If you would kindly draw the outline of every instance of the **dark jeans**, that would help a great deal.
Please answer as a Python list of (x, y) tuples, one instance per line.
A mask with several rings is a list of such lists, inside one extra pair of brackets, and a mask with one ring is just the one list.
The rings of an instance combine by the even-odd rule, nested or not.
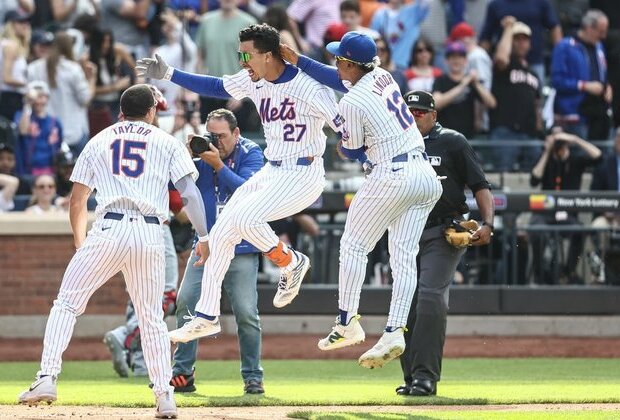
[[(540, 147), (534, 146), (506, 146), (500, 145), (495, 148), (496, 168), (501, 171), (510, 171), (516, 169), (520, 171), (530, 171), (533, 167), (539, 158), (541, 153)], [(491, 130), (489, 137), (492, 140), (533, 140), (532, 136), (528, 134), (515, 131), (507, 126), (498, 126)]]
[(2, 91), (0, 94), (0, 115), (6, 118), (11, 121), (15, 120), (14, 119), (15, 113), (23, 107), (23, 94), (17, 92), (9, 91)]

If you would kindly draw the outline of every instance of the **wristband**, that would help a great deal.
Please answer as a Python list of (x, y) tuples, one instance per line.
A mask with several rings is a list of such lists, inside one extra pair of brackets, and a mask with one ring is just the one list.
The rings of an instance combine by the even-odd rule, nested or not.
[(202, 243), (208, 242), (208, 235), (203, 235), (205, 236), (198, 236), (198, 241)]
[(488, 223), (484, 221), (480, 224), (483, 226), (488, 226), (491, 230), (493, 233), (494, 229), (494, 225), (490, 223)]
[(165, 80), (170, 81), (174, 72), (174, 67), (170, 66), (169, 66), (166, 71), (165, 76), (164, 74), (163, 80)]

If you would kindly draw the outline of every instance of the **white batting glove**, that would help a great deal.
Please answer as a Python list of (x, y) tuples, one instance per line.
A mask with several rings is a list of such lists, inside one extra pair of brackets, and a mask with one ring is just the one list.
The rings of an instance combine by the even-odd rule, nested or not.
[(170, 80), (170, 78), (174, 69), (165, 62), (162, 57), (155, 53), (155, 58), (144, 58), (137, 60), (136, 65), (136, 72), (139, 77), (146, 77), (156, 79), (163, 79)]

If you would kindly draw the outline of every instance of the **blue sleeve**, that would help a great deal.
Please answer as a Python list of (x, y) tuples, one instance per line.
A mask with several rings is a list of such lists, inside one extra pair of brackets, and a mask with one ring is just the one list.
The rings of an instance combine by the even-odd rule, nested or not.
[(228, 167), (226, 166), (218, 172), (218, 177), (219, 181), (223, 187), (229, 189), (233, 192), (252, 176), (262, 168), (264, 164), (263, 155), (260, 148), (256, 147), (249, 150), (248, 152), (240, 163), (239, 173), (236, 173)]
[(231, 98), (231, 95), (225, 90), (222, 78), (205, 75), (194, 74), (175, 69), (170, 80), (176, 84), (200, 95), (224, 99)]
[(346, 93), (348, 90), (343, 84), (339, 77), (335, 67), (325, 65), (310, 58), (302, 55), (298, 59), (297, 67), (314, 79), (323, 84), (335, 90)]
[(543, 26), (549, 30), (560, 24), (559, 23), (557, 16), (553, 8), (549, 2), (545, 0), (542, 4), (543, 12)]
[(552, 55), (551, 76), (551, 84), (558, 92), (565, 93), (579, 93), (578, 84), (579, 80), (575, 76), (574, 71), (568, 58), (568, 50), (570, 47), (568, 43), (564, 41), (561, 41), (554, 47)]
[(494, 28), (495, 24), (498, 20), (494, 13), (493, 4), (491, 3), (487, 8), (486, 14), (482, 29), (480, 33), (480, 40), (492, 41)]
[(368, 160), (365, 153), (366, 147), (363, 146), (357, 149), (350, 149), (344, 148), (339, 142), (338, 147), (340, 152), (350, 160), (357, 160), (363, 163)]
[(450, 5), (452, 14), (452, 25), (455, 25), (459, 23), (464, 21), (465, 4), (465, 0), (449, 0)]

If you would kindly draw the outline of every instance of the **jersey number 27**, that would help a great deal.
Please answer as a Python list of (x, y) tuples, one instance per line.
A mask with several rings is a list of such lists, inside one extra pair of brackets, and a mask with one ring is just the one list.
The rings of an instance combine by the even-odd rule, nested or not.
[(146, 143), (141, 141), (137, 141), (117, 139), (111, 144), (110, 148), (112, 151), (112, 173), (118, 176), (121, 172), (128, 177), (139, 177), (144, 171), (144, 159), (142, 155), (136, 152), (136, 150), (146, 150)]

